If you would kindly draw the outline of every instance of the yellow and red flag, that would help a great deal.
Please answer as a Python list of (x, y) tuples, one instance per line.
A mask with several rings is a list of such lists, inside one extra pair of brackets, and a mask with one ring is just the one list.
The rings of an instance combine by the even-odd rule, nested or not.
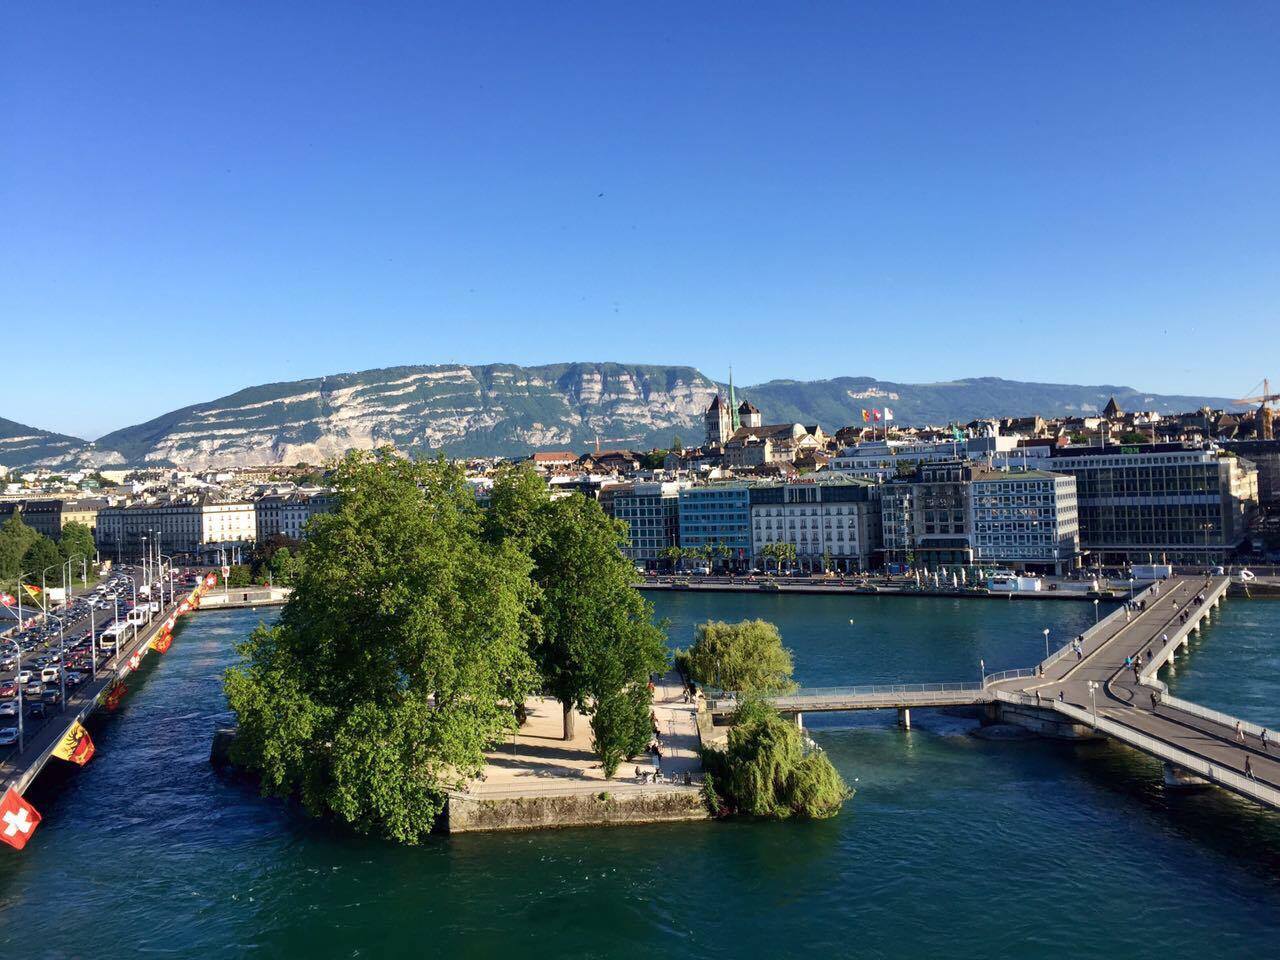
[(167, 652), (171, 645), (172, 641), (172, 635), (166, 632), (154, 639), (151, 644), (153, 649), (162, 654)]
[(123, 681), (118, 681), (105, 692), (103, 699), (104, 706), (110, 711), (114, 711), (127, 691), (127, 689)]
[(22, 586), (33, 599), (38, 599), (41, 593), (41, 589), (33, 585), (23, 583)]
[(95, 747), (89, 734), (82, 724), (76, 721), (54, 750), (52, 755), (82, 766), (86, 764), (94, 754)]

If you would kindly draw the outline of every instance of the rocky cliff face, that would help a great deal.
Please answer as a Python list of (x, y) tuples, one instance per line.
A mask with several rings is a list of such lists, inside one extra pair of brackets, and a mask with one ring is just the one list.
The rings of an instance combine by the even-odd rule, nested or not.
[(604, 444), (640, 446), (669, 441), (675, 431), (696, 444), (702, 437), (702, 414), (716, 390), (715, 384), (692, 368), (627, 365), (603, 363), (522, 367), (509, 365), (400, 367), (253, 388), (100, 438), (97, 450), (117, 452), (131, 463), (175, 464), (194, 469), (229, 464), (320, 463), (349, 449), (391, 444), (404, 451), (427, 452), (441, 449), (451, 455), (524, 453), (532, 449), (555, 447), (585, 448), (598, 434)]

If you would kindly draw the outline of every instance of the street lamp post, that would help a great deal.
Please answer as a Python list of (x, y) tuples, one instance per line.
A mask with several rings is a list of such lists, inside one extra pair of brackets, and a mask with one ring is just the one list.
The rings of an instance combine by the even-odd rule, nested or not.
[(1048, 641), (1050, 630), (1046, 628), (1041, 632), (1043, 632), (1045, 644), (1045, 659), (1047, 660), (1049, 656), (1049, 639)]
[(65, 711), (65, 682), (66, 672), (65, 649), (65, 623), (62, 616), (46, 612), (46, 618), (52, 618), (57, 620), (59, 624), (59, 671), (60, 713)]
[(1095, 681), (1089, 680), (1087, 684), (1090, 693), (1093, 717), (1093, 724), (1096, 730), (1098, 722), (1096, 699), (1096, 692), (1099, 684)]
[(1097, 626), (1099, 622), (1099, 599), (1095, 598), (1093, 601), (1093, 605), (1095, 613), (1095, 626)]

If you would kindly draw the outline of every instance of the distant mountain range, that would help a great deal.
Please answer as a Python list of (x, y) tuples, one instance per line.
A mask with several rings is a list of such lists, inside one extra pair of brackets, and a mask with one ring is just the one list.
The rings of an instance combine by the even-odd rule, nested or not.
[[(0, 464), (60, 467), (173, 465), (191, 468), (324, 461), (349, 449), (392, 443), (405, 452), (444, 452), (450, 456), (515, 455), (551, 448), (588, 449), (599, 436), (602, 447), (668, 446), (676, 434), (689, 446), (704, 438), (703, 414), (714, 394), (726, 388), (691, 367), (602, 363), (568, 363), (530, 367), (507, 365), (404, 366), (251, 387), (216, 400), (179, 409), (145, 423), (115, 431), (92, 443), (0, 419)], [(859, 419), (859, 409), (889, 406), (900, 425), (942, 424), (996, 416), (1085, 414), (1099, 411), (1113, 395), (1122, 408), (1179, 412), (1205, 406), (1228, 407), (1232, 401), (1214, 397), (1145, 394), (1124, 386), (1044, 384), (984, 378), (925, 384), (892, 383), (863, 376), (817, 381), (776, 380), (736, 389), (739, 399), (751, 399), (767, 421), (819, 424), (830, 433)]]

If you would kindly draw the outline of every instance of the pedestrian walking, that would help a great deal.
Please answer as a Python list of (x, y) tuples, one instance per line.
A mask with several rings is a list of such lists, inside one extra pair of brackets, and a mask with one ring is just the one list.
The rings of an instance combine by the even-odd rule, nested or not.
[(1261, 746), (1265, 754), (1269, 752), (1268, 729), (1264, 727), (1261, 732), (1260, 737)]
[(1252, 767), (1249, 755), (1247, 753), (1244, 758), (1244, 775), (1252, 780), (1256, 780)]
[(1244, 743), (1245, 741), (1245, 736), (1243, 730), (1241, 721), (1237, 720), (1235, 727), (1235, 738), (1237, 742)]
[(1158, 701), (1157, 694), (1154, 690), (1150, 694), (1151, 709), (1154, 714)]

